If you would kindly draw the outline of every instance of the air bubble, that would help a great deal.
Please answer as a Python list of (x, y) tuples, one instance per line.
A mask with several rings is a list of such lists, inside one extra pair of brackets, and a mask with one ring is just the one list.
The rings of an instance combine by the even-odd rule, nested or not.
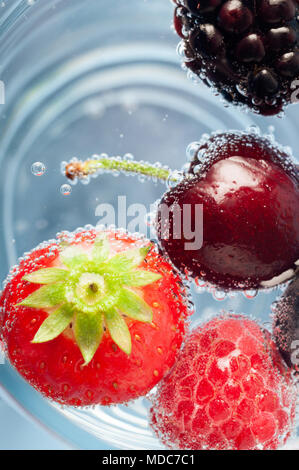
[(130, 153), (128, 153), (124, 155), (123, 159), (126, 161), (132, 161), (134, 160), (134, 156)]
[(186, 56), (185, 49), (185, 45), (184, 41), (180, 41), (177, 47), (177, 53), (181, 59), (182, 58), (183, 60), (187, 60), (188, 58)]
[(243, 294), (247, 299), (251, 299), (255, 298), (258, 294), (258, 290), (247, 290), (243, 292)]
[(81, 178), (81, 183), (84, 185), (88, 185), (90, 181), (91, 177), (89, 174), (88, 176), (86, 176), (83, 178)]
[(269, 134), (274, 136), (275, 132), (275, 126), (271, 125), (270, 126), (269, 124), (268, 129)]
[(205, 287), (207, 285), (207, 281), (204, 280), (198, 277), (197, 276), (194, 280), (196, 287)]
[(206, 281), (197, 277), (194, 281), (195, 285), (195, 291), (197, 294), (201, 294), (206, 292), (207, 285), (208, 285)]
[(251, 100), (254, 105), (258, 106), (263, 102), (262, 99), (261, 99), (257, 97), (253, 97), (252, 100)]
[(144, 183), (146, 180), (146, 176), (141, 174), (137, 176), (139, 182)]
[(259, 127), (256, 125), (252, 125), (247, 128), (247, 129), (249, 133), (256, 135), (260, 135), (261, 132)]
[(227, 296), (226, 292), (217, 290), (215, 289), (213, 292), (213, 296), (215, 300), (220, 301), (221, 301), (225, 300)]
[(289, 146), (285, 146), (283, 149), (285, 152), (286, 153), (290, 156), (292, 156), (292, 152), (293, 152), (291, 147)]
[(242, 95), (246, 97), (247, 95), (248, 97), (248, 92), (247, 88), (243, 85), (242, 84), (238, 84), (237, 86), (236, 84), (236, 88), (238, 92)]
[(186, 163), (182, 166), (182, 171), (185, 176), (189, 173), (190, 169), (190, 163), (188, 162)]
[(197, 165), (193, 168), (193, 172), (194, 174), (198, 174), (201, 173), (202, 167), (199, 163), (198, 165)]
[(187, 77), (191, 82), (195, 84), (199, 84), (200, 83), (200, 79), (203, 80), (205, 79), (205, 76), (203, 72), (200, 74), (200, 78), (193, 72), (189, 69), (187, 72)]
[(178, 185), (184, 178), (184, 173), (176, 170), (175, 170), (170, 173), (166, 183), (167, 187), (170, 189)]
[(46, 166), (41, 162), (34, 162), (31, 167), (31, 171), (34, 176), (40, 176), (44, 175), (46, 170)]
[(71, 186), (68, 184), (64, 184), (60, 187), (60, 191), (62, 195), (66, 196), (71, 194), (72, 190)]
[(186, 150), (186, 154), (187, 158), (189, 161), (193, 160), (199, 148), (200, 144), (199, 142), (193, 142), (189, 144)]
[(145, 218), (145, 222), (148, 227), (153, 227), (155, 224), (156, 217), (156, 213), (154, 212), (150, 212), (146, 214)]

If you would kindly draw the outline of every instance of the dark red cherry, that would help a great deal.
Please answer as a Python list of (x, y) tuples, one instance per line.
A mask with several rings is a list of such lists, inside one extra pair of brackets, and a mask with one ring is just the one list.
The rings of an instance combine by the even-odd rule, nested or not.
[[(190, 179), (186, 178), (164, 195), (159, 206), (157, 221), (157, 230), (162, 250), (166, 252), (176, 267), (182, 271), (186, 270), (194, 277), (200, 277), (213, 284), (226, 289), (252, 289), (264, 287), (271, 287), (294, 275), (295, 264), (299, 257), (299, 174), (294, 165), (288, 162), (289, 169), (284, 169), (283, 160), (288, 161), (288, 156), (270, 143), (267, 139), (251, 134), (228, 132), (210, 138), (199, 150), (203, 163), (196, 156), (190, 168)], [(200, 204), (203, 208), (203, 226), (200, 217)], [(194, 172), (200, 164), (199, 174)]]

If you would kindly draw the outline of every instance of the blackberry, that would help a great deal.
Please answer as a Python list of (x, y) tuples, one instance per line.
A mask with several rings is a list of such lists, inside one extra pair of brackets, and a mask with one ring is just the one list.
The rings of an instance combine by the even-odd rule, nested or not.
[(293, 367), (296, 372), (299, 373), (299, 292), (299, 276), (294, 281), (290, 283), (288, 287), (282, 296), (273, 306), (273, 332), (275, 341), (280, 351), (282, 356), (290, 368)]
[(274, 115), (280, 113), (287, 104), (297, 100), (293, 99), (296, 92), (296, 80), (299, 80), (299, 0), (174, 0), (176, 5), (174, 26), (183, 41), (183, 45), (185, 66), (202, 79), (205, 84), (218, 91), (228, 102), (245, 106), (262, 115)]

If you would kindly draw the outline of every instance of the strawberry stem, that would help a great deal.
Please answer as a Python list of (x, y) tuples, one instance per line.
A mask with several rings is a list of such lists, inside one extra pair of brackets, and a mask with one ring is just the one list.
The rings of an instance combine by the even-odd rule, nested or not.
[(179, 182), (179, 177), (176, 171), (172, 171), (167, 167), (163, 167), (159, 164), (152, 164), (147, 162), (131, 160), (119, 157), (109, 157), (111, 158), (103, 157), (104, 158), (99, 157), (95, 159), (88, 159), (84, 161), (70, 162), (65, 167), (65, 174), (67, 178), (71, 180), (80, 179), (85, 179), (92, 175), (99, 173), (103, 171), (110, 173), (115, 171), (128, 174), (139, 175), (147, 177), (164, 182)]

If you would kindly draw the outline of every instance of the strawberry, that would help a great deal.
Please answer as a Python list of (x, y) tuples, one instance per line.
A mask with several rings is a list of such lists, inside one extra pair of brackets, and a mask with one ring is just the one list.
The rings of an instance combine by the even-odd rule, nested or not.
[(186, 320), (188, 312), (185, 289), (179, 277), (170, 264), (157, 252), (152, 244), (141, 236), (131, 235), (119, 230), (99, 231), (91, 228), (70, 233), (63, 232), (54, 240), (41, 244), (23, 259), (18, 266), (13, 268), (7, 280), (0, 301), (0, 332), (9, 359), (22, 376), (43, 395), (61, 404), (80, 406), (99, 404), (106, 405), (126, 402), (146, 394), (165, 374), (173, 364), (184, 337)]
[(153, 406), (151, 410), (151, 423), (154, 430), (164, 443), (171, 448), (191, 449), (241, 450), (275, 449), (286, 441), (292, 430), (295, 415), (296, 397), (296, 387), (287, 368), (267, 331), (261, 329), (256, 322), (243, 316), (225, 314), (212, 320), (196, 329), (191, 333), (181, 354), (171, 372), (159, 384), (157, 393), (153, 397)]

